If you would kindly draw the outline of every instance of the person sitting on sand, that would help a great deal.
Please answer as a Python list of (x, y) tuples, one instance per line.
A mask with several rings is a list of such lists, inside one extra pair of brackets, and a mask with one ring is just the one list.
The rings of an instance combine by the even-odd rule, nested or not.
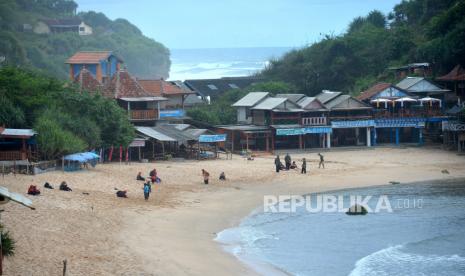
[(302, 163), (301, 174), (306, 174), (306, 169), (307, 163), (306, 165), (306, 160), (307, 159), (303, 158)]
[(35, 186), (37, 185), (30, 185), (27, 192), (29, 195), (33, 195), (35, 196), (40, 194), (40, 190)]
[(151, 170), (149, 175), (151, 179), (152, 183), (155, 183), (157, 176), (157, 170), (154, 168), (152, 171)]
[(219, 177), (219, 180), (224, 180), (222, 181), (226, 180), (226, 177), (224, 171), (223, 173), (222, 171)]
[(210, 175), (206, 170), (202, 169), (202, 175), (204, 180), (204, 184), (209, 184), (209, 177)]
[(295, 161), (294, 160), (290, 166), (290, 169), (298, 169), (297, 165)]
[(72, 191), (72, 190), (67, 184), (64, 180), (60, 185), (59, 188), (59, 190), (66, 191)]
[(123, 190), (120, 190), (116, 192), (116, 196), (118, 197), (127, 198), (127, 190), (121, 191)]
[(145, 179), (146, 178), (142, 177), (141, 172), (138, 172), (136, 179), (137, 180), (141, 181), (145, 181)]
[(44, 187), (50, 189), (54, 189), (53, 186), (51, 186), (47, 181), (44, 185)]

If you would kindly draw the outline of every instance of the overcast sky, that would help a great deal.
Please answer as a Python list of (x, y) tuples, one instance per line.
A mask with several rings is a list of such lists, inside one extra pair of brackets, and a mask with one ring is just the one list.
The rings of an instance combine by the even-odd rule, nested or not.
[(110, 19), (123, 18), (127, 19), (141, 29), (146, 36), (153, 38), (170, 48), (213, 48), (282, 46), (291, 47), (299, 47), (320, 40), (322, 35), (331, 33), (338, 34), (344, 32), (348, 24), (354, 17), (365, 15), (375, 8), (387, 14), (401, 0), (98, 0), (75, 0), (79, 5), (79, 11), (85, 11), (92, 10), (105, 13)]

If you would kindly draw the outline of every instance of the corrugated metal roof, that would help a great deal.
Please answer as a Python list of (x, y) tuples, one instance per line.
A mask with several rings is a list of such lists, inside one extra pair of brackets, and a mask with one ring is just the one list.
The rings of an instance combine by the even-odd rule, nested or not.
[(270, 94), (267, 92), (250, 92), (245, 96), (231, 106), (240, 107), (251, 107), (253, 106), (262, 100)]
[(0, 134), (4, 136), (26, 136), (31, 137), (38, 133), (31, 129), (17, 129), (5, 128)]
[(323, 92), (315, 96), (321, 103), (325, 104), (331, 100), (337, 97), (343, 93), (341, 92), (340, 92), (324, 90)]
[(192, 125), (188, 124), (167, 124), (172, 126), (179, 130), (183, 131), (190, 127)]
[(406, 90), (417, 83), (424, 79), (425, 78), (419, 77), (407, 77), (403, 79), (403, 80), (396, 84), (396, 86), (402, 89), (406, 89)]
[(162, 97), (136, 97), (132, 98), (124, 97), (118, 99), (129, 102), (144, 101), (166, 101), (169, 99)]
[(207, 129), (186, 129), (188, 130), (184, 130), (184, 132), (191, 136), (196, 138), (197, 140), (201, 134), (202, 135), (208, 133), (212, 132)]
[(188, 132), (184, 132), (178, 129), (171, 125), (159, 125), (154, 127), (153, 128), (153, 129), (170, 137), (174, 139), (179, 142), (183, 142), (188, 141), (197, 140), (196, 137), (191, 136)]
[(266, 99), (251, 109), (258, 110), (272, 110), (281, 104), (287, 101), (287, 98), (271, 98), (271, 97)]
[(295, 103), (296, 103), (300, 100), (306, 96), (303, 94), (277, 94), (276, 97), (281, 98), (286, 98), (291, 101)]
[(358, 100), (357, 100), (349, 95), (340, 95), (340, 96), (331, 101), (325, 104), (328, 109), (368, 109), (372, 107), (368, 105)]
[(161, 141), (173, 142), (177, 140), (164, 134), (158, 131), (153, 128), (149, 127), (136, 127), (136, 130), (141, 133), (145, 135), (160, 141)]

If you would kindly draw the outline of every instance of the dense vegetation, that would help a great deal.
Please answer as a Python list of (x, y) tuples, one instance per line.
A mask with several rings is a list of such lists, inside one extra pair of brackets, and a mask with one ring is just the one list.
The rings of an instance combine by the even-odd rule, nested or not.
[(37, 137), (38, 147), (43, 158), (50, 159), (60, 157), (65, 154), (96, 148), (103, 146), (120, 145), (127, 146), (134, 137), (134, 129), (128, 120), (124, 110), (119, 107), (114, 100), (104, 98), (99, 94), (79, 93), (77, 89), (56, 79), (44, 76), (38, 73), (11, 67), (0, 68), (0, 124), (13, 128), (32, 128), (39, 133)]
[(356, 93), (371, 86), (375, 82), (381, 80), (389, 81), (392, 76), (386, 69), (393, 66), (398, 66), (416, 62), (431, 62), (435, 74), (442, 74), (448, 72), (458, 63), (465, 65), (465, 0), (415, 0), (407, 1), (403, 0), (387, 16), (378, 11), (373, 11), (366, 16), (355, 18), (350, 24), (344, 34), (336, 36), (328, 35), (319, 42), (307, 47), (289, 52), (281, 59), (272, 61), (269, 67), (263, 71), (262, 75), (274, 80), (279, 80), (291, 83), (297, 86), (298, 90), (309, 95), (315, 95), (323, 89), (328, 89)]
[(237, 101), (248, 93), (253, 92), (266, 91), (272, 94), (283, 93), (293, 93), (296, 88), (289, 84), (282, 82), (269, 81), (271, 82), (257, 83), (242, 90), (240, 89), (235, 89), (228, 91), (219, 97), (213, 100), (212, 105), (201, 105), (188, 110), (187, 115), (193, 119), (202, 122), (214, 125), (225, 124), (232, 124), (236, 123), (236, 109), (230, 105)]
[(93, 35), (81, 36), (75, 33), (41, 34), (35, 34), (30, 30), (24, 29), (24, 24), (28, 24), (34, 28), (40, 19), (57, 19), (74, 17), (77, 4), (70, 0), (1, 0), (0, 5), (0, 57), (4, 56), (7, 64), (35, 67), (58, 78), (66, 78), (68, 74), (68, 69), (63, 62), (78, 50), (111, 50), (123, 58), (128, 69), (135, 75), (142, 78), (152, 78), (167, 77), (170, 65), (169, 50), (161, 44), (144, 36), (140, 30), (125, 19), (110, 20), (103, 14), (90, 11), (77, 14), (87, 24), (93, 28)]

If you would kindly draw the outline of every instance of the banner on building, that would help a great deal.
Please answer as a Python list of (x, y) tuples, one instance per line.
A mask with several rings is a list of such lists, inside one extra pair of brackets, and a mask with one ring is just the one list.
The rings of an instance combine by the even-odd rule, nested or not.
[(354, 120), (352, 121), (333, 121), (331, 122), (332, 128), (355, 128), (374, 127), (375, 125), (375, 121), (373, 120)]
[(200, 135), (199, 138), (199, 142), (205, 143), (216, 142), (222, 142), (226, 141), (226, 134), (220, 134), (218, 135)]
[(184, 117), (185, 115), (185, 111), (181, 109), (177, 109), (175, 110), (161, 110), (159, 116), (161, 118), (171, 118)]
[(304, 128), (296, 128), (280, 129), (276, 129), (276, 135), (281, 136), (303, 135), (307, 134), (332, 133), (332, 131), (331, 127), (306, 127)]

